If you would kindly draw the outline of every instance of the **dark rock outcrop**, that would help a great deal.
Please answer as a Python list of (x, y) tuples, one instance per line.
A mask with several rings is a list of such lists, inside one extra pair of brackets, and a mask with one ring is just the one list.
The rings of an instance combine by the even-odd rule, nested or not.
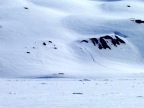
[(121, 43), (124, 43), (125, 45), (125, 42), (117, 36), (115, 36), (117, 41)]
[(107, 43), (102, 36), (100, 39), (99, 39), (101, 44), (104, 49), (109, 48), (107, 49), (111, 49), (107, 44)]
[(144, 23), (144, 21), (140, 20), (135, 20), (135, 22), (139, 24)]
[(89, 41), (85, 40), (80, 41), (82, 42), (89, 43), (87, 42)]
[(94, 38), (90, 38), (90, 39), (94, 45), (94, 47), (97, 43), (98, 45), (98, 39)]
[(144, 20), (136, 19), (137, 20), (133, 19), (130, 21), (133, 21), (139, 24), (140, 24), (144, 23)]
[[(111, 45), (114, 45), (116, 48), (118, 45), (125, 44), (125, 41), (123, 40), (117, 35), (109, 36), (111, 35), (106, 35), (104, 36), (103, 36), (99, 38), (91, 38), (89, 39), (92, 43), (94, 46), (98, 45), (98, 48), (101, 49), (110, 49), (111, 51)], [(88, 40), (84, 40), (80, 41), (83, 42), (88, 43)]]

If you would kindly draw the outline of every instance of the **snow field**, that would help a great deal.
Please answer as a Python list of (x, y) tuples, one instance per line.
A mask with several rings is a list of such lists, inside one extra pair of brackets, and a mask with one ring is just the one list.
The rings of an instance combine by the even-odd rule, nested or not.
[(125, 79), (102, 79), (90, 80), (66, 79), (2, 79), (0, 80), (0, 84), (2, 87), (0, 90), (0, 107), (3, 108), (15, 108), (19, 107), (26, 108), (30, 107), (37, 108), (48, 108), (46, 107), (55, 108), (67, 108), (67, 107), (71, 108), (75, 107), (80, 108), (90, 108), (88, 107), (95, 108), (95, 107), (102, 108), (143, 108), (144, 104), (144, 97), (143, 93), (144, 85), (144, 80), (140, 78), (136, 78), (129, 79), (131, 78), (127, 78)]

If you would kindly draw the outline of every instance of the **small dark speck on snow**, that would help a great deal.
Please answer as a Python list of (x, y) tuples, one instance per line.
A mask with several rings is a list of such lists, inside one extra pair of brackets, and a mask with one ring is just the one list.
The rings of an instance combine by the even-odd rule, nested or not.
[(88, 79), (87, 79), (83, 79), (83, 81), (92, 81)]
[(78, 95), (82, 95), (84, 93), (74, 93), (72, 94)]
[(52, 41), (47, 41), (50, 43), (52, 43)]
[(46, 44), (47, 43), (43, 42), (43, 45), (46, 46)]
[(24, 9), (28, 9), (28, 7), (24, 7)]
[(57, 47), (54, 47), (54, 49), (57, 49)]
[(28, 54), (30, 54), (30, 52), (25, 52)]
[(143, 98), (143, 96), (142, 96), (138, 96), (136, 97)]
[(40, 83), (44, 85), (48, 83)]

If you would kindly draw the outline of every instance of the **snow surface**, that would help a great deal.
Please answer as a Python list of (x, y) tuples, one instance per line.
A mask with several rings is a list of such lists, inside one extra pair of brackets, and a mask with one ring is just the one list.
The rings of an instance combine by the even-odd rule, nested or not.
[[(0, 108), (144, 108), (144, 50), (144, 23), (137, 23), (136, 20), (144, 21), (144, 0), (0, 0), (0, 87)], [(110, 40), (105, 40), (111, 49), (99, 49), (97, 44), (95, 47), (90, 40), (92, 37), (98, 39), (106, 35), (114, 37), (116, 35), (127, 44), (121, 44), (115, 47)], [(88, 43), (81, 41), (88, 40)]]
[(132, 79), (101, 79), (86, 81), (88, 80), (68, 79), (15, 79), (0, 79), (0, 84), (2, 88), (0, 90), (0, 108), (54, 108), (143, 108), (144, 104), (144, 80), (140, 78), (136, 79), (134, 78)]
[[(144, 6), (143, 0), (58, 0), (60, 1), (51, 0), (0, 0), (0, 68), (0, 77), (40, 77), (58, 75), (58, 73), (64, 73), (64, 77), (95, 77), (97, 76), (102, 77), (107, 77), (118, 76), (136, 73), (144, 73), (144, 36), (143, 30), (144, 24), (138, 24), (132, 20), (139, 19), (143, 20)], [(112, 50), (107, 49), (105, 50), (100, 50), (91, 44), (80, 44), (80, 41), (84, 39), (95, 38), (102, 36), (112, 34), (120, 35), (127, 45), (121, 45), (118, 47), (112, 47)], [(91, 55), (95, 60), (95, 62), (92, 60)], [(47, 45), (43, 45), (44, 42)]]

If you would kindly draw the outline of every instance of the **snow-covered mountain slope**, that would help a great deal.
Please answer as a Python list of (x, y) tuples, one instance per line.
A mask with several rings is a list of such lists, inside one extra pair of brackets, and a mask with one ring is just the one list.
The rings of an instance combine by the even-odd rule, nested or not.
[(0, 0), (0, 77), (86, 77), (100, 77), (119, 76), (136, 73), (143, 73), (144, 71), (144, 25), (144, 4), (143, 0), (57, 0), (59, 1), (53, 0)]

